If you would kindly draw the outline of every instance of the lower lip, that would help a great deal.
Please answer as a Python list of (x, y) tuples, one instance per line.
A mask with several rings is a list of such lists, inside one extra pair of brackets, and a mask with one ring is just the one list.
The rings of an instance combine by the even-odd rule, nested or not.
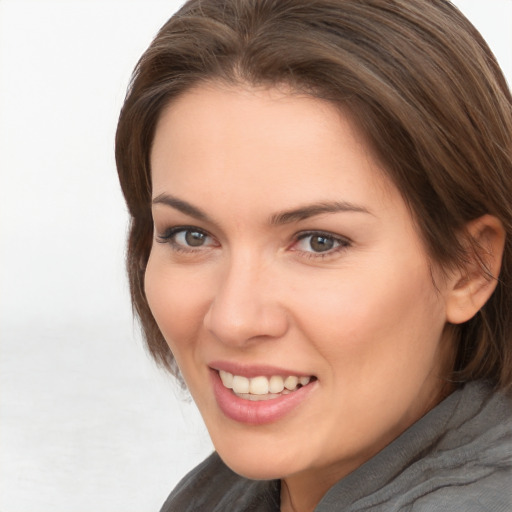
[(315, 387), (315, 381), (288, 394), (273, 399), (258, 401), (254, 401), (246, 400), (235, 395), (232, 390), (224, 387), (217, 371), (211, 370), (214, 394), (218, 405), (224, 415), (233, 420), (242, 423), (256, 425), (260, 425), (274, 422), (281, 419), (303, 403)]

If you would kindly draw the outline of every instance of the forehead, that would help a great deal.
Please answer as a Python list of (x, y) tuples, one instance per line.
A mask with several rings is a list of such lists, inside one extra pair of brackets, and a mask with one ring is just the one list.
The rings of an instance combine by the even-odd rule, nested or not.
[[(172, 102), (163, 112), (157, 126), (151, 154), (153, 197), (166, 193), (181, 195), (214, 206), (216, 198), (227, 201), (233, 211), (238, 203), (256, 207), (270, 201), (284, 208), (294, 206), (283, 203), (303, 203), (314, 200), (345, 200), (353, 202), (376, 201), (390, 194), (395, 195), (395, 188), (383, 172), (366, 141), (348, 115), (330, 103), (313, 97), (296, 94), (282, 89), (258, 89), (247, 87), (230, 87), (210, 84), (196, 87)], [(373, 191), (374, 198), (369, 197), (369, 191)]]

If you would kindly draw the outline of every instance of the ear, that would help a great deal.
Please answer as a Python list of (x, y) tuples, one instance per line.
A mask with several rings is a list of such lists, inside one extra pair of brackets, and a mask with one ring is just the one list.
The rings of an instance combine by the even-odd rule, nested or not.
[(498, 276), (500, 271), (506, 235), (503, 225), (499, 219), (488, 214), (468, 223), (466, 227), (466, 234), (469, 239), (467, 244), (468, 254), (467, 260), (462, 267), (458, 268), (451, 277), (446, 304), (447, 321), (453, 324), (460, 324), (470, 319), (483, 307), (494, 291), (498, 282)]

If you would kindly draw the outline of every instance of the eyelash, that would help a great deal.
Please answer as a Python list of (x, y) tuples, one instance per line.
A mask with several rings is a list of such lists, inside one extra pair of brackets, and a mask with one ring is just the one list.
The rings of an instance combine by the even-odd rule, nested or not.
[[(306, 258), (313, 259), (323, 259), (335, 255), (351, 246), (351, 241), (344, 237), (327, 232), (321, 231), (307, 231), (296, 234), (291, 245), (289, 246), (289, 250), (302, 253)], [(178, 226), (167, 229), (163, 234), (157, 235), (156, 241), (163, 244), (170, 244), (174, 251), (182, 253), (196, 253), (205, 249), (205, 246), (199, 246), (196, 248), (178, 243), (175, 238), (179, 234), (188, 232), (200, 234), (213, 240), (213, 237), (207, 232), (194, 226)], [(323, 252), (308, 251), (292, 248), (302, 241), (312, 237), (323, 238), (336, 244), (334, 247)]]
[(204, 250), (204, 247), (200, 247), (196, 248), (190, 246), (186, 246), (178, 243), (175, 238), (178, 234), (190, 232), (191, 233), (198, 233), (206, 237), (213, 238), (205, 231), (194, 226), (178, 226), (171, 228), (167, 229), (163, 234), (157, 235), (156, 239), (159, 243), (171, 245), (172, 249), (177, 252), (184, 253), (194, 253), (200, 250)]
[(302, 251), (298, 249), (291, 249), (294, 251), (303, 253), (308, 258), (317, 258), (324, 259), (339, 253), (351, 246), (351, 241), (344, 237), (327, 232), (321, 231), (308, 231), (299, 233), (296, 235), (291, 247), (293, 247), (302, 241), (308, 238), (313, 237), (323, 238), (333, 242), (338, 245), (324, 252), (306, 251)]

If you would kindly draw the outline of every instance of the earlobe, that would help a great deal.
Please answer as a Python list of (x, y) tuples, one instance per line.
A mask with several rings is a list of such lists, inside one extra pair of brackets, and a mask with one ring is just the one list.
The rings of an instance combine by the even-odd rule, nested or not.
[(454, 273), (451, 279), (451, 285), (446, 303), (446, 309), (447, 321), (453, 324), (458, 324), (468, 321), (483, 307), (496, 288), (500, 271), (506, 235), (503, 225), (499, 219), (488, 214), (468, 223), (466, 234), (470, 239), (467, 245), (468, 249), (467, 261)]

